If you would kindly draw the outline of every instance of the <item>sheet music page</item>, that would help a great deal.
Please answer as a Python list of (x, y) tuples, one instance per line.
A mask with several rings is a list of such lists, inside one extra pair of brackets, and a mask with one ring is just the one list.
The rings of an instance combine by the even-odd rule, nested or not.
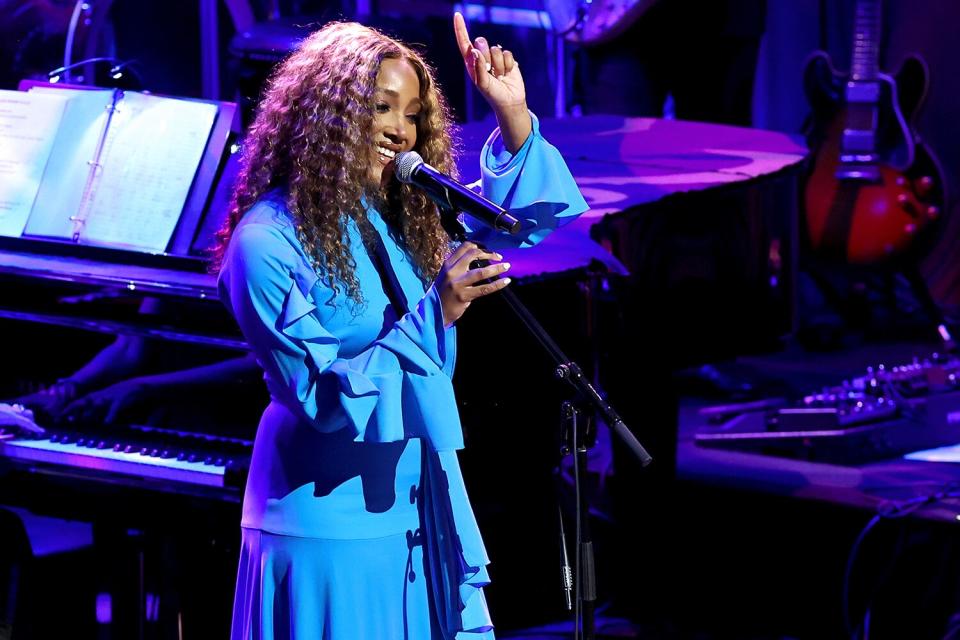
[(189, 191), (200, 162), (218, 110), (217, 105), (127, 92), (114, 113), (101, 156), (101, 170), (93, 185), (80, 238), (83, 242), (148, 251), (162, 252), (166, 249), (186, 202)]
[(0, 89), (0, 235), (17, 237), (22, 234), (41, 185), (41, 180), (48, 163), (67, 102), (66, 97)]
[(62, 96), (68, 99), (58, 133), (31, 213), (23, 234), (68, 238), (72, 235), (73, 225), (69, 218), (77, 214), (89, 174), (90, 168), (89, 162), (94, 159), (98, 142), (107, 118), (107, 108), (112, 102), (113, 90), (82, 90), (35, 87), (30, 90), (30, 94)]

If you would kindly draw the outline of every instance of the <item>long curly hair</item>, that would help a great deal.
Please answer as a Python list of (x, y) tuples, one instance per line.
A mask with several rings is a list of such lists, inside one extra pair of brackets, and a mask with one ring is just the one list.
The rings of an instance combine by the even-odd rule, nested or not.
[(376, 80), (383, 59), (391, 58), (409, 61), (418, 76), (422, 106), (417, 124), (416, 150), (427, 163), (450, 175), (456, 171), (450, 132), (452, 126), (448, 106), (438, 89), (432, 69), (416, 51), (376, 30), (356, 23), (334, 22), (311, 34), (278, 68), (272, 76), (245, 141), (228, 216), (218, 234), (212, 264), (219, 270), (232, 233), (243, 215), (265, 192), (284, 184), (299, 239), (317, 272), (338, 292), (342, 285), (351, 299), (360, 304), (362, 297), (348, 238), (347, 219), (354, 219), (368, 248), (375, 232), (367, 218), (361, 196), (376, 203), (391, 229), (410, 254), (421, 278), (426, 282), (437, 275), (451, 243), (441, 224), (436, 205), (420, 190), (392, 179), (385, 194), (370, 180)]

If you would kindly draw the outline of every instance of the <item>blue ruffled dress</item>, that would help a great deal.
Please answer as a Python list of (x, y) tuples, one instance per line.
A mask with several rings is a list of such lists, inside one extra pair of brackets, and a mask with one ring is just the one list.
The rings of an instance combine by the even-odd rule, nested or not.
[[(348, 229), (364, 304), (358, 309), (343, 291), (335, 293), (314, 271), (296, 236), (283, 191), (271, 192), (246, 213), (233, 234), (219, 278), (221, 297), (234, 315), (263, 368), (271, 399), (258, 428), (243, 506), (242, 543), (232, 627), (232, 640), (401, 640), (494, 638), (482, 588), (488, 581), (488, 560), (464, 486), (456, 453), (464, 444), (451, 381), (456, 353), (455, 328), (444, 328), (440, 299), (434, 287), (426, 290), (405, 250), (397, 244), (377, 210), (368, 208), (369, 219), (382, 239), (386, 262), (395, 275), (410, 311), (398, 319), (354, 223)], [(492, 247), (528, 246), (587, 208), (559, 152), (541, 137), (535, 117), (533, 133), (514, 156), (507, 152), (496, 130), (481, 151), (482, 193), (524, 219), (520, 236), (494, 236), (478, 228), (476, 238)]]

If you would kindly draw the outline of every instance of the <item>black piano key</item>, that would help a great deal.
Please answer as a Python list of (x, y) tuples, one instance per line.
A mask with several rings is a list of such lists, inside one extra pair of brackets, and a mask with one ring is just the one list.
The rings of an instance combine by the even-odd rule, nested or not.
[[(214, 466), (233, 475), (235, 481), (228, 484), (235, 489), (241, 485), (236, 479), (238, 470), (241, 474), (248, 467), (253, 442), (226, 437), (135, 425), (109, 425), (74, 422), (70, 424), (64, 424), (40, 434), (24, 432), (8, 427), (0, 427), (0, 434), (12, 433), (16, 439), (26, 439), (46, 441), (64, 446), (64, 453), (68, 453), (73, 445), (90, 450), (90, 455), (96, 455), (98, 450), (129, 454), (128, 460), (134, 461), (141, 456), (145, 466), (149, 462), (148, 457), (189, 462), (195, 468), (204, 465), (208, 468)], [(155, 477), (155, 471), (144, 466), (142, 478)]]

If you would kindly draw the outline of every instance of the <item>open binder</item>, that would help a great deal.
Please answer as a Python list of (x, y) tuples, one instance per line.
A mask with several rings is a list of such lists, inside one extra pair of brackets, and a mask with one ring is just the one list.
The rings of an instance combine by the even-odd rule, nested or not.
[(0, 232), (1, 236), (52, 239), (64, 242), (153, 253), (189, 254), (222, 158), (234, 113), (233, 104), (165, 97), (130, 91), (34, 84), (26, 91), (0, 91)]

